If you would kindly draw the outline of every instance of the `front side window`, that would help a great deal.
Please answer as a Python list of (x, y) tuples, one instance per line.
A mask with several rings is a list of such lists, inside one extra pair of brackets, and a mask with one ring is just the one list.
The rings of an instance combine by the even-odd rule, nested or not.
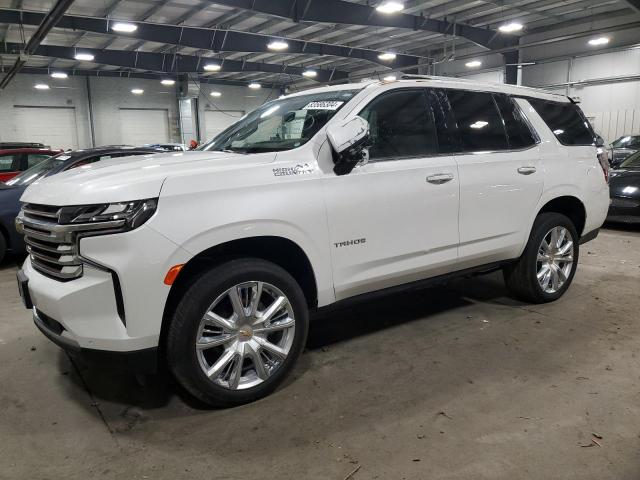
[(381, 94), (362, 110), (358, 115), (369, 122), (371, 141), (369, 155), (371, 159), (406, 158), (425, 156), (437, 153), (437, 144), (435, 126), (427, 102), (426, 92), (423, 88), (413, 90), (397, 90)]
[(239, 153), (273, 152), (293, 149), (302, 146), (307, 142), (350, 100), (357, 94), (360, 90), (339, 90), (330, 92), (325, 92), (280, 99), (265, 104), (252, 112), (222, 132), (211, 141), (197, 149), (203, 151), (229, 151)]
[(582, 112), (576, 104), (568, 102), (556, 102), (537, 99), (527, 99), (528, 101), (542, 118), (561, 144), (568, 146), (580, 146), (593, 145), (595, 142), (595, 134)]
[(503, 150), (508, 148), (507, 138), (503, 122), (492, 96), (490, 93), (458, 90), (448, 90), (447, 94), (458, 128), (462, 150), (469, 152)]
[(520, 109), (513, 99), (506, 95), (498, 94), (494, 94), (494, 98), (502, 116), (507, 134), (510, 149), (521, 149), (530, 147), (536, 144), (536, 140)]

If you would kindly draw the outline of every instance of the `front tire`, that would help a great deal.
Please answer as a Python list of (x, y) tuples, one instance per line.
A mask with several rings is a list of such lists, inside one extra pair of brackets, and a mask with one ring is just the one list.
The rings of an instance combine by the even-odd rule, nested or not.
[(579, 236), (572, 221), (567, 217), (561, 214), (553, 212), (541, 213), (535, 220), (528, 242), (522, 255), (516, 262), (505, 267), (503, 271), (505, 282), (508, 288), (516, 298), (531, 303), (547, 303), (558, 299), (564, 294), (572, 282), (577, 266), (579, 255)]
[(0, 230), (0, 261), (1, 263), (4, 259), (6, 255), (7, 247), (7, 243), (3, 233)]
[(301, 288), (290, 274), (275, 264), (259, 259), (237, 259), (218, 265), (202, 275), (190, 286), (178, 304), (170, 324), (167, 337), (167, 360), (170, 369), (180, 384), (195, 397), (209, 405), (219, 407), (234, 406), (254, 401), (271, 393), (286, 379), (304, 348), (308, 329), (308, 308)]

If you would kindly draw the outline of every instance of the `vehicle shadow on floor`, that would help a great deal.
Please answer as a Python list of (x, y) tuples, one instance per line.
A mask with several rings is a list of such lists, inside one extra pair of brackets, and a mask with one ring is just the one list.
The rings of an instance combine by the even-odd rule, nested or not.
[[(312, 351), (323, 349), (335, 344), (418, 321), (426, 322), (439, 314), (468, 306), (478, 301), (489, 302), (504, 300), (506, 290), (500, 278), (490, 275), (456, 281), (443, 285), (405, 291), (341, 305), (324, 310), (312, 312), (306, 349)], [(69, 377), (79, 391), (68, 393), (70, 397), (77, 399), (84, 397), (80, 391), (88, 391), (93, 403), (110, 402), (147, 409), (159, 409), (167, 406), (176, 395), (191, 409), (201, 410), (210, 408), (196, 400), (181, 388), (166, 371), (157, 375), (141, 377), (109, 371), (107, 366), (103, 367), (86, 365), (74, 360), (72, 364), (66, 354), (61, 351), (59, 361), (59, 369), (71, 371)], [(311, 368), (311, 360), (304, 353), (293, 375), (285, 382), (285, 387)], [(458, 284), (465, 281), (465, 285)]]

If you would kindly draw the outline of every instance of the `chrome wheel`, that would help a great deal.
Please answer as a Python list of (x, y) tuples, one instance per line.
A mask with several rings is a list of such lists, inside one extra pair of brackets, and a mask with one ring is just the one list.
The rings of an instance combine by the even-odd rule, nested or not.
[(196, 353), (200, 366), (207, 377), (216, 384), (232, 390), (251, 388), (265, 381), (279, 368), (287, 357), (293, 343), (295, 331), (295, 317), (291, 304), (285, 295), (276, 287), (265, 282), (253, 281), (233, 286), (215, 299), (201, 320), (196, 337)]
[(572, 236), (568, 229), (557, 225), (546, 233), (539, 247), (537, 257), (537, 280), (544, 293), (555, 293), (565, 284), (571, 273), (573, 266), (574, 245)]

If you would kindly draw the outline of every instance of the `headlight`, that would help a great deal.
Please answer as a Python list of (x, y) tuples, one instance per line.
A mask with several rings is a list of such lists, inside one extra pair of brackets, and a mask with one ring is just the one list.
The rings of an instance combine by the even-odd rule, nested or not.
[(59, 210), (58, 217), (59, 224), (63, 225), (84, 224), (96, 224), (97, 229), (99, 224), (104, 224), (105, 228), (112, 228), (120, 230), (131, 230), (136, 228), (143, 224), (155, 213), (157, 206), (157, 199), (146, 199), (127, 202), (104, 204), (77, 206), (71, 206), (63, 207)]

